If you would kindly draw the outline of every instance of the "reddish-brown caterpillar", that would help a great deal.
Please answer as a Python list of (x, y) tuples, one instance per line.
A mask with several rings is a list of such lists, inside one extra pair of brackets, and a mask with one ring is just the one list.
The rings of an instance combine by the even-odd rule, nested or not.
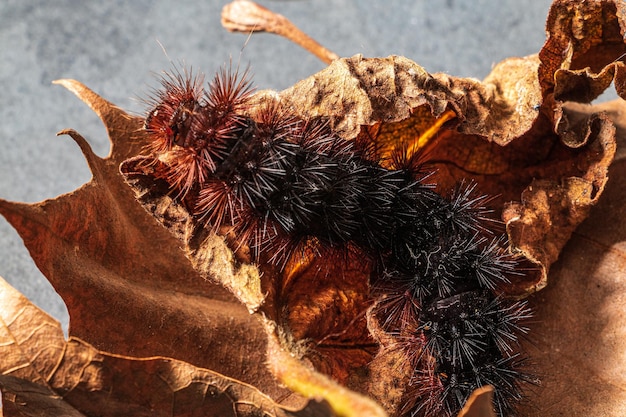
[(427, 176), (415, 152), (399, 151), (384, 166), (369, 145), (340, 139), (323, 120), (302, 120), (273, 103), (258, 110), (254, 119), (246, 115), (252, 90), (247, 77), (223, 69), (204, 91), (201, 78), (184, 73), (164, 77), (161, 90), (156, 93), (144, 125), (151, 141), (146, 150), (158, 164), (157, 175), (168, 183), (171, 193), (186, 204), (202, 225), (215, 231), (221, 226), (229, 224), (257, 258), (259, 254), (282, 266), (302, 243), (313, 239), (322, 247), (342, 249), (353, 245), (369, 256), (373, 265), (372, 286), (382, 299), (377, 312), (385, 330), (403, 342), (404, 349), (421, 353), (411, 356), (415, 372), (410, 382), (405, 410), (411, 416), (455, 416), (474, 389), (487, 384), (496, 387), (495, 408), (500, 416), (508, 415), (522, 396), (519, 385), (530, 378), (520, 370), (524, 359), (517, 351), (518, 335), (528, 332), (522, 322), (531, 315), (525, 303), (505, 300), (494, 292), (500, 284), (507, 283), (517, 263), (503, 248), (501, 240), (490, 236), (484, 225), (486, 197), (474, 195), (475, 185), (462, 182), (448, 195), (442, 195), (424, 181)]

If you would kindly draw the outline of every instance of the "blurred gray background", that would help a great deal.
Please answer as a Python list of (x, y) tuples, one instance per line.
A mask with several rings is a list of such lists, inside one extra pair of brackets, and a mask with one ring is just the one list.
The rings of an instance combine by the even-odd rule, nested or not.
[[(134, 113), (144, 113), (140, 100), (156, 85), (154, 74), (180, 63), (211, 75), (231, 58), (251, 66), (257, 88), (283, 89), (326, 67), (313, 56), (286, 40), (267, 34), (254, 34), (246, 45), (246, 35), (229, 33), (220, 26), (220, 12), (225, 0), (161, 1), (0, 0), (0, 198), (35, 203), (73, 190), (90, 180), (90, 174), (78, 147), (67, 137), (56, 137), (54, 133), (65, 128), (74, 128), (85, 136), (99, 156), (107, 156), (109, 144), (105, 131), (96, 115), (69, 92), (50, 82), (60, 78), (73, 78), (82, 82), (109, 100)], [(264, 0), (261, 4), (284, 15), (316, 40), (342, 56), (361, 54), (368, 57), (404, 55), (431, 71), (481, 79), (488, 74), (492, 65), (509, 56), (521, 56), (536, 53), (545, 41), (544, 25), (551, 0), (405, 0), (401, 1), (315, 0), (274, 1)], [(62, 301), (35, 266), (17, 233), (0, 217), (0, 275), (66, 326), (69, 319)]]

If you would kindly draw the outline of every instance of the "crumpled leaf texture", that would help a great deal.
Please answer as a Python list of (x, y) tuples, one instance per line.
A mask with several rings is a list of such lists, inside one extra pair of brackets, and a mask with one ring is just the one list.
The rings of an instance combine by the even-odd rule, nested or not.
[[(68, 404), (56, 400), (57, 393), (74, 393), (77, 405), (101, 404), (104, 384), (134, 384), (151, 375), (194, 375), (201, 380), (228, 380), (241, 389), (242, 403), (273, 416), (286, 411), (275, 404), (331, 415), (303, 397), (314, 395), (327, 400), (334, 412), (382, 415), (386, 412), (368, 399), (337, 384), (377, 399), (391, 415), (403, 404), (409, 371), (394, 354), (393, 341), (379, 330), (367, 311), (372, 304), (368, 288), (369, 264), (347, 257), (330, 265), (323, 258), (311, 256), (293, 263), (282, 272), (262, 263), (258, 267), (244, 263), (245, 254), (231, 252), (223, 237), (210, 235), (153, 179), (138, 155), (145, 141), (140, 118), (132, 117), (77, 82), (63, 79), (61, 83), (93, 108), (105, 122), (112, 144), (111, 155), (99, 159), (78, 132), (66, 131), (81, 148), (93, 173), (92, 181), (72, 193), (33, 205), (0, 200), (0, 212), (19, 232), (36, 263), (68, 304), (71, 340), (44, 344), (51, 354), (42, 355), (40, 369), (29, 365), (33, 354), (11, 353), (0, 360), (5, 410), (21, 414), (19, 397), (28, 393), (40, 397), (42, 406), (63, 411)], [(624, 137), (624, 108), (621, 102), (609, 106), (577, 105), (570, 101), (590, 102), (613, 81), (620, 97), (626, 97), (623, 63), (617, 59), (624, 53), (624, 3), (608, 1), (555, 1), (546, 24), (549, 37), (538, 55), (504, 60), (482, 81), (429, 73), (405, 57), (345, 58), (282, 92), (258, 92), (255, 101), (278, 100), (304, 117), (325, 116), (344, 139), (368, 139), (390, 154), (397, 147), (410, 145), (443, 115), (452, 113), (426, 148), (437, 186), (444, 192), (461, 179), (475, 180), (481, 193), (496, 196), (491, 202), (497, 216), (502, 216), (512, 246), (533, 264), (527, 275), (503, 291), (522, 297), (546, 286), (549, 269), (605, 189), (608, 167), (616, 153), (615, 136)], [(577, 414), (562, 404), (565, 395), (575, 393), (586, 400), (572, 403), (584, 415), (596, 415), (597, 397), (609, 408), (612, 398), (619, 398), (620, 372), (601, 372), (593, 360), (585, 366), (598, 377), (598, 386), (589, 389), (587, 378), (565, 363), (580, 354), (614, 356), (598, 344), (601, 338), (563, 344), (561, 329), (575, 339), (588, 328), (612, 328), (602, 320), (578, 321), (597, 305), (579, 302), (595, 285), (579, 280), (597, 272), (593, 263), (570, 266), (571, 254), (556, 266), (556, 285), (532, 298), (537, 306), (541, 342), (536, 349), (543, 372), (556, 372), (535, 395), (545, 415)], [(600, 259), (605, 252), (621, 254), (621, 229), (612, 227), (622, 218), (599, 215), (585, 223), (568, 247), (575, 252), (586, 238), (592, 241)], [(96, 391), (65, 391), (49, 375), (65, 362), (52, 359), (61, 349), (69, 362), (106, 364), (108, 375), (84, 373)], [(598, 310), (604, 305), (617, 284), (606, 279), (604, 266), (600, 271)], [(146, 403), (133, 403), (139, 415), (161, 400), (145, 392)], [(622, 346), (621, 329), (610, 332), (608, 349)], [(621, 200), (616, 196), (604, 209), (621, 214)], [(62, 377), (68, 381), (90, 366), (70, 368)], [(480, 398), (465, 416), (484, 416)], [(23, 329), (38, 329), (40, 320), (35, 314)], [(212, 382), (189, 387), (211, 394)], [(253, 384), (274, 400), (263, 397), (245, 384)], [(185, 398), (176, 404), (193, 406), (195, 400)], [(130, 403), (116, 397), (110, 407)], [(609, 265), (624, 270), (618, 259)], [(607, 311), (606, 321), (620, 316)], [(341, 274), (342, 280), (323, 279)], [(142, 375), (134, 383), (128, 375)], [(530, 407), (523, 415), (536, 415)], [(223, 407), (234, 404), (229, 396)]]
[[(606, 169), (615, 151), (613, 126), (601, 115), (586, 112), (574, 128), (587, 134), (573, 144), (564, 128), (562, 134), (568, 141), (557, 135), (541, 110), (542, 98), (536, 76), (539, 65), (537, 56), (509, 59), (498, 65), (483, 83), (469, 79), (458, 79), (442, 74), (431, 75), (406, 58), (367, 59), (358, 56), (335, 62), (326, 69), (280, 94), (280, 98), (307, 117), (322, 115), (333, 118), (335, 128), (348, 140), (365, 133), (384, 147), (393, 148), (412, 140), (448, 108), (457, 114), (457, 130), (441, 130), (434, 147), (429, 149), (428, 161), (436, 171), (434, 182), (445, 192), (462, 178), (475, 180), (482, 193), (497, 196), (492, 203), (499, 215), (506, 203), (522, 199), (521, 205), (507, 205), (504, 215), (512, 245), (539, 267), (539, 274), (528, 274), (526, 280), (509, 289), (509, 293), (531, 292), (546, 286), (549, 267), (557, 258), (560, 250), (578, 224), (586, 217), (589, 208), (597, 199), (607, 178)], [(540, 207), (528, 207), (529, 195), (537, 192), (537, 186), (532, 183), (535, 178), (541, 179), (549, 194), (555, 194)], [(551, 213), (550, 206), (564, 206), (569, 209)], [(335, 84), (354, 78), (359, 82), (342, 82), (339, 92), (335, 92)], [(361, 125), (370, 126), (364, 130), (359, 130)]]
[[(134, 195), (119, 174), (119, 162), (141, 148), (141, 138), (136, 136), (142, 120), (129, 116), (78, 83), (66, 81), (65, 85), (78, 94), (102, 117), (112, 138), (121, 138), (112, 144), (111, 156), (104, 159), (97, 157), (79, 135), (72, 133), (83, 151), (93, 173), (92, 181), (74, 192), (37, 204), (25, 204), (0, 201), (0, 212), (19, 231), (35, 262), (66, 302), (71, 318), (70, 335), (81, 338), (101, 350), (135, 357), (160, 355), (181, 360), (228, 375), (239, 380), (257, 384), (261, 381), (266, 393), (279, 397), (290, 396), (289, 392), (279, 386), (265, 367), (257, 365), (263, 361), (266, 336), (262, 326), (255, 320), (251, 320), (248, 311), (222, 286), (210, 283), (201, 278), (181, 251), (179, 242), (156, 223), (135, 200)], [(242, 346), (234, 356), (231, 348), (235, 346)], [(293, 404), (302, 404), (296, 397)]]
[[(272, 410), (275, 416), (308, 416), (329, 414), (325, 406), (312, 403), (304, 412), (294, 412), (280, 407), (256, 388), (208, 370), (197, 368), (187, 363), (169, 358), (157, 357), (140, 359), (101, 352), (76, 337), (66, 341), (59, 323), (33, 305), (0, 277), (0, 298), (3, 308), (0, 312), (0, 349), (3, 367), (0, 382), (3, 394), (3, 410), (6, 415), (36, 415), (44, 409), (49, 416), (88, 416), (92, 415), (109, 416), (123, 415), (142, 416), (190, 416), (194, 415), (245, 416), (257, 416), (265, 410)], [(6, 368), (11, 363), (12, 369)]]
[(619, 152), (609, 171), (611, 178), (599, 202), (591, 211), (590, 215), (575, 232), (563, 251), (563, 255), (551, 272), (550, 285), (530, 299), (538, 319), (533, 326), (534, 335), (526, 344), (542, 377), (542, 385), (533, 391), (534, 400), (521, 410), (522, 415), (531, 417), (551, 415), (619, 417), (626, 414), (626, 373), (625, 352), (626, 348), (625, 293), (624, 279), (626, 244), (626, 229), (623, 219), (626, 214), (625, 182), (626, 174), (626, 124), (626, 102), (620, 100), (596, 106), (616, 116)]

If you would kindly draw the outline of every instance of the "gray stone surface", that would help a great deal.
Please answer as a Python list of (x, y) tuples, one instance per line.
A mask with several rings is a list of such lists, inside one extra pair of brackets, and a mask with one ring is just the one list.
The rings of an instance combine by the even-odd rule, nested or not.
[[(108, 142), (104, 129), (95, 114), (62, 87), (52, 85), (50, 81), (60, 78), (76, 78), (119, 106), (137, 113), (144, 112), (140, 101), (155, 84), (153, 74), (172, 67), (171, 62), (211, 74), (230, 59), (252, 67), (256, 85), (260, 88), (282, 89), (325, 67), (316, 58), (286, 40), (267, 34), (253, 35), (246, 45), (246, 35), (228, 33), (220, 26), (220, 11), (226, 1), (208, 0), (176, 2), (148, 0), (92, 2), (77, 0), (3, 0), (0, 6), (0, 197), (8, 200), (34, 202), (74, 190), (90, 179), (90, 174), (77, 146), (67, 137), (55, 137), (56, 131), (71, 127), (82, 133), (101, 157), (108, 153)], [(521, 56), (538, 52), (545, 39), (544, 24), (550, 0), (456, 0), (438, 1), (410, 0), (402, 1), (316, 0), (312, 1), (264, 1), (264, 5), (283, 14), (320, 42), (341, 55), (387, 56), (395, 53), (413, 59), (431, 72), (443, 71), (453, 75), (482, 78), (488, 74), (492, 65), (509, 56)], [(19, 237), (4, 219), (0, 219), (0, 275), (67, 326), (68, 316), (63, 303), (32, 262)]]

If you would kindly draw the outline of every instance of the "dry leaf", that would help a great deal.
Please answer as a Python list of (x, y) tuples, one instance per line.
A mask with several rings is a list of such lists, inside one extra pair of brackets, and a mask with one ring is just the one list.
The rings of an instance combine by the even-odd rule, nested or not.
[[(582, 112), (554, 101), (554, 91), (546, 88), (545, 54), (523, 58), (513, 58), (500, 63), (482, 83), (471, 79), (461, 79), (441, 74), (430, 74), (406, 58), (368, 59), (359, 56), (334, 61), (328, 68), (280, 93), (260, 92), (256, 101), (277, 100), (304, 117), (329, 117), (336, 132), (348, 140), (365, 136), (390, 152), (394, 148), (413, 141), (434, 124), (440, 116), (452, 110), (457, 119), (442, 126), (435, 144), (430, 148), (429, 158), (437, 169), (436, 182), (443, 191), (462, 178), (473, 178), (485, 194), (499, 194), (494, 203), (496, 209), (503, 212), (510, 238), (515, 247), (540, 268), (538, 273), (508, 289), (513, 295), (531, 292), (546, 286), (549, 266), (555, 262), (563, 246), (599, 197), (607, 180), (606, 172), (615, 152), (615, 132), (612, 122), (592, 108)], [(294, 340), (312, 339), (316, 348), (307, 358), (320, 370), (345, 383), (347, 377), (340, 372), (342, 363), (336, 356), (318, 358), (317, 352), (325, 333), (312, 335), (299, 329), (319, 328), (319, 324), (331, 319), (320, 320), (316, 310), (329, 311), (326, 300), (340, 312), (335, 317), (358, 317), (358, 310), (341, 301), (343, 290), (327, 284), (313, 288), (310, 283), (320, 281), (303, 279), (300, 292), (320, 296), (311, 303), (288, 298), (292, 291), (282, 292), (285, 281), (297, 289), (292, 273), (282, 274), (269, 270), (264, 275), (268, 298), (264, 312), (281, 326), (290, 330)], [(375, 384), (364, 380), (371, 395), (382, 398)], [(617, 17), (598, 9), (592, 12), (616, 23)], [(555, 111), (571, 121), (569, 125), (549, 117)], [(569, 9), (557, 2), (552, 14), (569, 13)], [(360, 358), (352, 348), (349, 363), (359, 364)], [(350, 285), (358, 282), (358, 272), (348, 274)], [(289, 320), (295, 315), (302, 318), (294, 328)], [(371, 378), (380, 381), (381, 388), (390, 386), (385, 379)], [(350, 271), (352, 265), (348, 262), (341, 270)], [(354, 333), (358, 340), (366, 340), (363, 334)], [(562, 82), (557, 79), (555, 88), (560, 88)], [(520, 203), (504, 204), (517, 199)]]
[(253, 2), (244, 0), (238, 0), (224, 6), (222, 13), (222, 26), (231, 31), (242, 32), (248, 34), (253, 32), (264, 31), (278, 34), (287, 38), (315, 54), (320, 59), (324, 62), (329, 63), (339, 58), (336, 54), (325, 48), (307, 35), (301, 31), (286, 18), (267, 9)]
[[(3, 410), (6, 416), (30, 415), (107, 416), (129, 415), (136, 416), (206, 415), (239, 417), (264, 415), (297, 417), (331, 415), (327, 406), (312, 403), (302, 412), (292, 411), (279, 406), (255, 388), (219, 374), (169, 358), (157, 357), (141, 359), (101, 352), (76, 337), (66, 341), (59, 323), (33, 305), (0, 277), (0, 303), (4, 307), (0, 311), (0, 345), (3, 358), (0, 379), (3, 397)], [(14, 368), (6, 369), (10, 363)]]
[(74, 192), (41, 203), (27, 204), (0, 201), (0, 212), (20, 233), (35, 262), (66, 302), (71, 319), (69, 334), (81, 338), (102, 351), (138, 357), (158, 355), (182, 360), (249, 383), (261, 384), (267, 394), (281, 398), (290, 393), (278, 385), (263, 365), (266, 336), (261, 324), (224, 288), (203, 279), (180, 250), (180, 243), (164, 229), (141, 207), (119, 173), (120, 160), (137, 153), (142, 144), (139, 135), (141, 119), (131, 117), (76, 82), (62, 82), (87, 102), (105, 122), (112, 141), (111, 155), (103, 160), (92, 153), (87, 143), (77, 134), (71, 133), (83, 151), (93, 173), (93, 180)]
[(543, 383), (529, 393), (532, 399), (520, 414), (529, 417), (566, 415), (574, 417), (592, 416), (615, 417), (626, 415), (626, 363), (624, 355), (626, 348), (626, 287), (624, 281), (626, 266), (626, 226), (623, 220), (626, 213), (626, 153), (626, 104), (622, 99), (597, 106), (612, 115), (618, 123), (618, 145), (621, 149), (609, 171), (610, 179), (600, 201), (591, 211), (590, 215), (575, 232), (552, 271), (550, 285), (530, 299), (536, 312), (536, 321), (533, 326), (533, 334), (527, 346)]
[[(60, 82), (92, 107), (105, 122), (112, 142), (112, 154), (101, 160), (77, 132), (66, 131), (81, 147), (94, 176), (91, 182), (72, 193), (34, 205), (0, 201), (0, 211), (19, 232), (37, 264), (66, 301), (71, 319), (70, 335), (87, 341), (55, 342), (70, 362), (97, 357), (117, 379), (131, 373), (162, 372), (161, 367), (178, 359), (177, 368), (188, 373), (234, 378), (234, 385), (253, 384), (282, 405), (304, 407), (307, 401), (296, 393), (325, 399), (337, 414), (382, 415), (386, 413), (371, 400), (346, 388), (377, 398), (391, 413), (401, 410), (410, 373), (393, 347), (393, 340), (378, 328), (368, 311), (374, 301), (369, 293), (370, 264), (348, 257), (331, 264), (316, 255), (295, 261), (282, 272), (262, 262), (257, 266), (242, 263), (245, 254), (232, 254), (223, 238), (208, 234), (151, 174), (138, 155), (145, 139), (139, 118), (131, 117), (74, 80)], [(277, 100), (304, 117), (325, 116), (342, 138), (375, 141), (386, 155), (398, 147), (413, 146), (424, 133), (435, 126), (436, 135), (425, 144), (437, 186), (445, 192), (461, 179), (474, 179), (482, 193), (496, 196), (492, 203), (497, 214), (504, 217), (511, 244), (538, 267), (506, 291), (521, 296), (546, 286), (548, 271), (565, 244), (603, 192), (615, 150), (615, 134), (624, 135), (623, 104), (579, 106), (565, 100), (590, 101), (614, 80), (619, 95), (626, 96), (623, 63), (614, 61), (625, 51), (623, 2), (591, 2), (557, 1), (551, 10), (547, 26), (550, 37), (538, 55), (502, 61), (483, 82), (430, 73), (404, 57), (366, 59), (360, 56), (336, 60), (326, 69), (281, 92), (259, 92), (255, 101)], [(554, 287), (536, 297), (539, 325), (538, 361), (550, 375), (538, 397), (544, 414), (594, 415), (602, 401), (602, 415), (615, 415), (623, 402), (619, 372), (606, 368), (605, 357), (615, 358), (618, 371), (624, 369), (614, 351), (621, 347), (621, 329), (609, 324), (621, 317), (620, 303), (606, 299), (619, 293), (618, 283), (607, 279), (599, 265), (585, 259), (566, 268), (567, 257), (556, 267), (558, 279)], [(575, 256), (583, 256), (583, 235), (597, 246), (597, 259), (620, 245), (623, 200), (616, 193), (603, 209), (619, 215), (598, 214), (600, 222), (587, 221), (569, 245)], [(21, 394), (31, 392), (50, 407), (65, 408), (51, 393), (49, 374), (24, 367), (24, 373), (1, 377), (4, 398), (18, 414)], [(582, 353), (590, 358), (584, 374), (566, 363)], [(0, 364), (7, 372), (21, 367), (24, 358), (8, 355)], [(247, 394), (253, 397), (250, 407), (267, 411), (274, 404)], [(600, 347), (587, 326), (599, 330), (609, 343)], [(578, 395), (585, 400), (564, 406), (565, 393)], [(77, 402), (100, 403), (76, 389)], [(42, 369), (53, 368), (58, 364), (42, 355)], [(606, 257), (611, 266), (621, 268), (618, 247), (616, 259)], [(579, 282), (597, 271), (602, 272), (597, 281)], [(172, 358), (143, 360), (127, 358), (157, 355)], [(469, 405), (465, 415), (486, 415)], [(107, 382), (96, 373), (90, 384)], [(589, 387), (589, 374), (600, 383)], [(78, 377), (75, 372), (67, 371), (67, 379)], [(311, 403), (302, 413), (313, 413)], [(523, 415), (536, 415), (530, 407)]]
[[(260, 265), (261, 272), (247, 273), (244, 279), (232, 279), (226, 270), (252, 267), (238, 261), (224, 246), (223, 238), (210, 234), (180, 205), (167, 195), (167, 187), (150, 177), (150, 167), (142, 163), (142, 158), (131, 158), (123, 163), (121, 169), (138, 196), (138, 201), (180, 240), (183, 250), (201, 276), (221, 283), (232, 291), (244, 305), (271, 321), (266, 327), (271, 345), (267, 359), (270, 367), (283, 384), (309, 394), (320, 391), (332, 394), (325, 377), (315, 372), (303, 371), (299, 374), (306, 378), (298, 384), (285, 379), (294, 372), (294, 362), (285, 360), (285, 351), (294, 355), (318, 371), (351, 388), (362, 391), (365, 384), (366, 369), (377, 349), (367, 330), (366, 312), (371, 302), (368, 285), (369, 265), (363, 264), (361, 259), (347, 256), (329, 264), (324, 258), (312, 256), (298, 261), (281, 272), (268, 263)], [(325, 397), (337, 412), (349, 404), (361, 404), (368, 408), (371, 415), (384, 415), (377, 405), (369, 403), (367, 399), (352, 400), (352, 394), (346, 393), (336, 399)], [(221, 245), (219, 249), (214, 249), (217, 241)], [(258, 300), (264, 303), (259, 307)]]
[(493, 404), (493, 387), (489, 386), (484, 386), (474, 391), (457, 417), (495, 417), (492, 404)]
[[(281, 93), (281, 99), (305, 116), (324, 116), (332, 118), (336, 130), (348, 140), (363, 134), (391, 149), (412, 141), (448, 109), (455, 111), (458, 126), (453, 130), (450, 122), (439, 131), (435, 144), (429, 148), (428, 161), (437, 172), (434, 181), (442, 191), (447, 191), (462, 178), (475, 180), (482, 193), (497, 196), (491, 203), (499, 215), (505, 203), (526, 198), (522, 193), (532, 194), (533, 179), (541, 178), (551, 192), (560, 190), (562, 180), (568, 178), (586, 188), (587, 195), (568, 196), (563, 203), (573, 211), (561, 210), (557, 214), (546, 212), (544, 207), (507, 206), (504, 216), (512, 245), (541, 268), (538, 274), (530, 274), (508, 292), (520, 294), (542, 288), (547, 282), (547, 271), (574, 229), (585, 217), (599, 195), (606, 180), (606, 169), (615, 152), (613, 125), (602, 116), (590, 113), (575, 126), (576, 131), (588, 132), (585, 137), (574, 144), (559, 137), (539, 110), (542, 100), (536, 77), (539, 63), (536, 57), (509, 59), (498, 65), (482, 84), (473, 79), (460, 79), (441, 74), (431, 75), (406, 58), (368, 59), (356, 56), (333, 62), (328, 68)], [(546, 224), (562, 224), (560, 228), (546, 229)]]
[[(37, 264), (66, 301), (71, 318), (70, 335), (80, 337), (104, 351), (136, 357), (160, 355), (182, 360), (263, 388), (263, 392), (281, 400), (281, 405), (304, 407), (305, 400), (282, 387), (264, 365), (268, 335), (261, 322), (250, 314), (264, 297), (260, 290), (259, 273), (253, 265), (235, 265), (223, 238), (197, 239), (198, 249), (186, 258), (179, 242), (170, 235), (139, 205), (119, 173), (119, 161), (135, 152), (141, 145), (140, 120), (131, 117), (75, 81), (63, 79), (62, 83), (90, 105), (106, 123), (112, 143), (112, 154), (103, 160), (92, 153), (84, 139), (76, 132), (65, 131), (80, 145), (94, 175), (92, 181), (73, 193), (37, 204), (14, 203), (0, 200), (0, 211), (19, 232)], [(185, 230), (185, 214), (173, 205), (155, 204), (155, 216), (178, 230)], [(223, 288), (218, 282), (231, 289), (237, 298)], [(372, 403), (375, 413), (381, 414), (379, 407)], [(360, 400), (367, 405), (370, 401), (364, 397)]]

